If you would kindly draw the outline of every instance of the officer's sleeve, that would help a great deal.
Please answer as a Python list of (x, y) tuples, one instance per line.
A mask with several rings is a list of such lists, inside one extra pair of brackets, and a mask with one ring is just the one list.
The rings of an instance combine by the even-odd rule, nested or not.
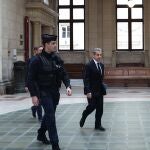
[(65, 69), (63, 60), (57, 55), (55, 55), (56, 57), (54, 58), (58, 61), (57, 62), (61, 67), (59, 71), (61, 72), (59, 72), (61, 77), (60, 78), (64, 84), (66, 88), (69, 87), (71, 88), (70, 79), (68, 74), (66, 70)]
[(69, 87), (71, 88), (69, 76), (64, 67), (64, 65), (62, 65), (62, 80), (66, 88)]
[(38, 86), (37, 81), (37, 77), (36, 79), (37, 75), (39, 66), (39, 62), (38, 59), (35, 59), (31, 62), (30, 62), (29, 66), (28, 79), (27, 78), (28, 87), (31, 97), (35, 96), (39, 97), (39, 91), (36, 89), (38, 89), (37, 86)]

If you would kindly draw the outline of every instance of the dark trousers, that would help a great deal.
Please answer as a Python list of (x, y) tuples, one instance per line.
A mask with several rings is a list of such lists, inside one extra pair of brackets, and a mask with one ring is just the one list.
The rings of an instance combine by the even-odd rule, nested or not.
[(84, 109), (82, 116), (83, 114), (84, 119), (85, 118), (90, 114), (96, 109), (95, 118), (95, 127), (97, 127), (101, 126), (101, 120), (103, 113), (103, 96), (101, 95), (99, 96), (94, 97), (91, 99), (87, 99), (88, 101), (88, 105), (85, 110)]
[(36, 114), (37, 111), (38, 119), (42, 119), (42, 107), (40, 103), (38, 106), (32, 106), (31, 109), (34, 115), (35, 114)]
[(50, 96), (45, 96), (47, 97), (42, 97), (41, 100), (41, 104), (44, 110), (44, 114), (41, 125), (40, 129), (38, 130), (41, 134), (41, 131), (44, 135), (48, 129), (48, 132), (50, 140), (51, 143), (54, 144), (59, 142), (58, 137), (56, 125), (55, 115), (56, 107), (57, 106), (53, 100), (54, 99)]

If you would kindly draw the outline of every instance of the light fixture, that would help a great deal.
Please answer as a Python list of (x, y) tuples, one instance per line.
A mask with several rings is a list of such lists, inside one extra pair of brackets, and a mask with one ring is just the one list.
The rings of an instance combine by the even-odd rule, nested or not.
[(134, 7), (135, 3), (135, 0), (129, 0), (127, 3), (127, 4), (130, 8)]

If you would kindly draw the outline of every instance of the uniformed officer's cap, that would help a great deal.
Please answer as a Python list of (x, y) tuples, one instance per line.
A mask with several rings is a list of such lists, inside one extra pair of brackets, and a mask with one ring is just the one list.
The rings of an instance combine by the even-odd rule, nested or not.
[(41, 38), (42, 36), (42, 42), (43, 44), (46, 43), (53, 41), (56, 41), (57, 37), (56, 35), (42, 34)]

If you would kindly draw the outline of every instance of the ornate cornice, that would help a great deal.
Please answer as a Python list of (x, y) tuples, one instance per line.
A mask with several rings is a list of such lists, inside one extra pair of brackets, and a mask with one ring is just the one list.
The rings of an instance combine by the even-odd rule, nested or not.
[(51, 25), (53, 26), (56, 22), (56, 21), (58, 18), (58, 13), (53, 10), (52, 9), (41, 2), (30, 2), (26, 3), (26, 15), (30, 17), (30, 20), (35, 21), (39, 21), (44, 24), (47, 25)]
[(58, 17), (58, 13), (53, 10), (41, 2), (30, 2), (26, 3), (26, 8), (29, 9), (39, 9), (45, 12), (46, 13), (47, 13), (52, 16), (54, 17)]

